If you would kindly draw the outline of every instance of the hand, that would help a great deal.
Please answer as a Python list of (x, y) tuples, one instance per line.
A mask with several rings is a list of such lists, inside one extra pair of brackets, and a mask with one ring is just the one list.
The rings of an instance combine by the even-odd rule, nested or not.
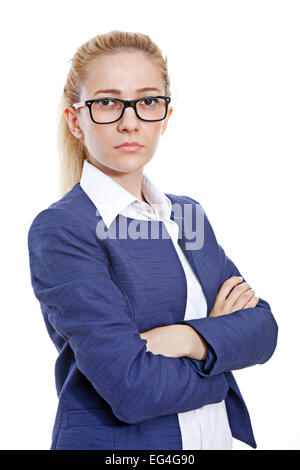
[(190, 326), (182, 324), (174, 324), (161, 327), (159, 327), (140, 333), (140, 337), (147, 341), (146, 349), (154, 354), (161, 354), (170, 357), (174, 357), (176, 358), (186, 356), (185, 352), (189, 350), (189, 343), (191, 339)]
[(216, 317), (229, 314), (241, 309), (251, 308), (255, 307), (259, 299), (249, 285), (238, 276), (233, 276), (225, 281), (219, 290), (213, 308), (210, 313), (208, 317)]

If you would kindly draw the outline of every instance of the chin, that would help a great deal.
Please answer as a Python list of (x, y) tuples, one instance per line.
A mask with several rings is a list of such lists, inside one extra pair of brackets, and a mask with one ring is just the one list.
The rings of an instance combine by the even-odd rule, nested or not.
[(131, 155), (123, 155), (119, 158), (110, 164), (111, 168), (115, 169), (117, 171), (128, 172), (132, 172), (137, 171), (147, 164), (150, 159), (133, 154)]

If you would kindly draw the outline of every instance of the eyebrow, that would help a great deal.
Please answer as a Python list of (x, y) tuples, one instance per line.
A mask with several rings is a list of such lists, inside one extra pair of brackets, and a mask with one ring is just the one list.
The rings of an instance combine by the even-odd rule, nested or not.
[[(116, 94), (120, 95), (121, 93), (121, 91), (117, 89), (106, 89), (104, 90), (97, 90), (94, 94), (93, 96), (99, 93), (105, 93)], [(143, 87), (145, 88), (137, 89), (136, 91), (137, 93), (142, 92), (151, 91), (155, 91), (159, 92), (161, 91), (157, 88), (151, 87)]]

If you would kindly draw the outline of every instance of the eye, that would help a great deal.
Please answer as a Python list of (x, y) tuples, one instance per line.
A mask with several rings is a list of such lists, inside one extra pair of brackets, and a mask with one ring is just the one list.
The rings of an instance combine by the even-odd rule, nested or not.
[[(144, 98), (138, 103), (143, 104), (141, 103), (146, 102), (145, 106), (147, 107), (151, 107), (158, 103), (158, 99), (149, 97), (146, 97)], [(148, 103), (152, 101), (154, 103), (150, 104), (152, 103)]]
[(115, 106), (117, 102), (114, 100), (110, 98), (102, 98), (104, 99), (100, 99), (95, 102), (94, 103), (95, 106), (100, 107), (110, 107), (112, 106), (108, 106), (108, 102), (112, 102)]

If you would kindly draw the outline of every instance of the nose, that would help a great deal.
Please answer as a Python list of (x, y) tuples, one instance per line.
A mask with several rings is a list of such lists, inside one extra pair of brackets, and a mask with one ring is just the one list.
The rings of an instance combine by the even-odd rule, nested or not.
[(127, 107), (125, 109), (122, 117), (117, 123), (121, 129), (135, 129), (140, 126), (139, 125), (139, 119), (137, 116), (133, 107)]

